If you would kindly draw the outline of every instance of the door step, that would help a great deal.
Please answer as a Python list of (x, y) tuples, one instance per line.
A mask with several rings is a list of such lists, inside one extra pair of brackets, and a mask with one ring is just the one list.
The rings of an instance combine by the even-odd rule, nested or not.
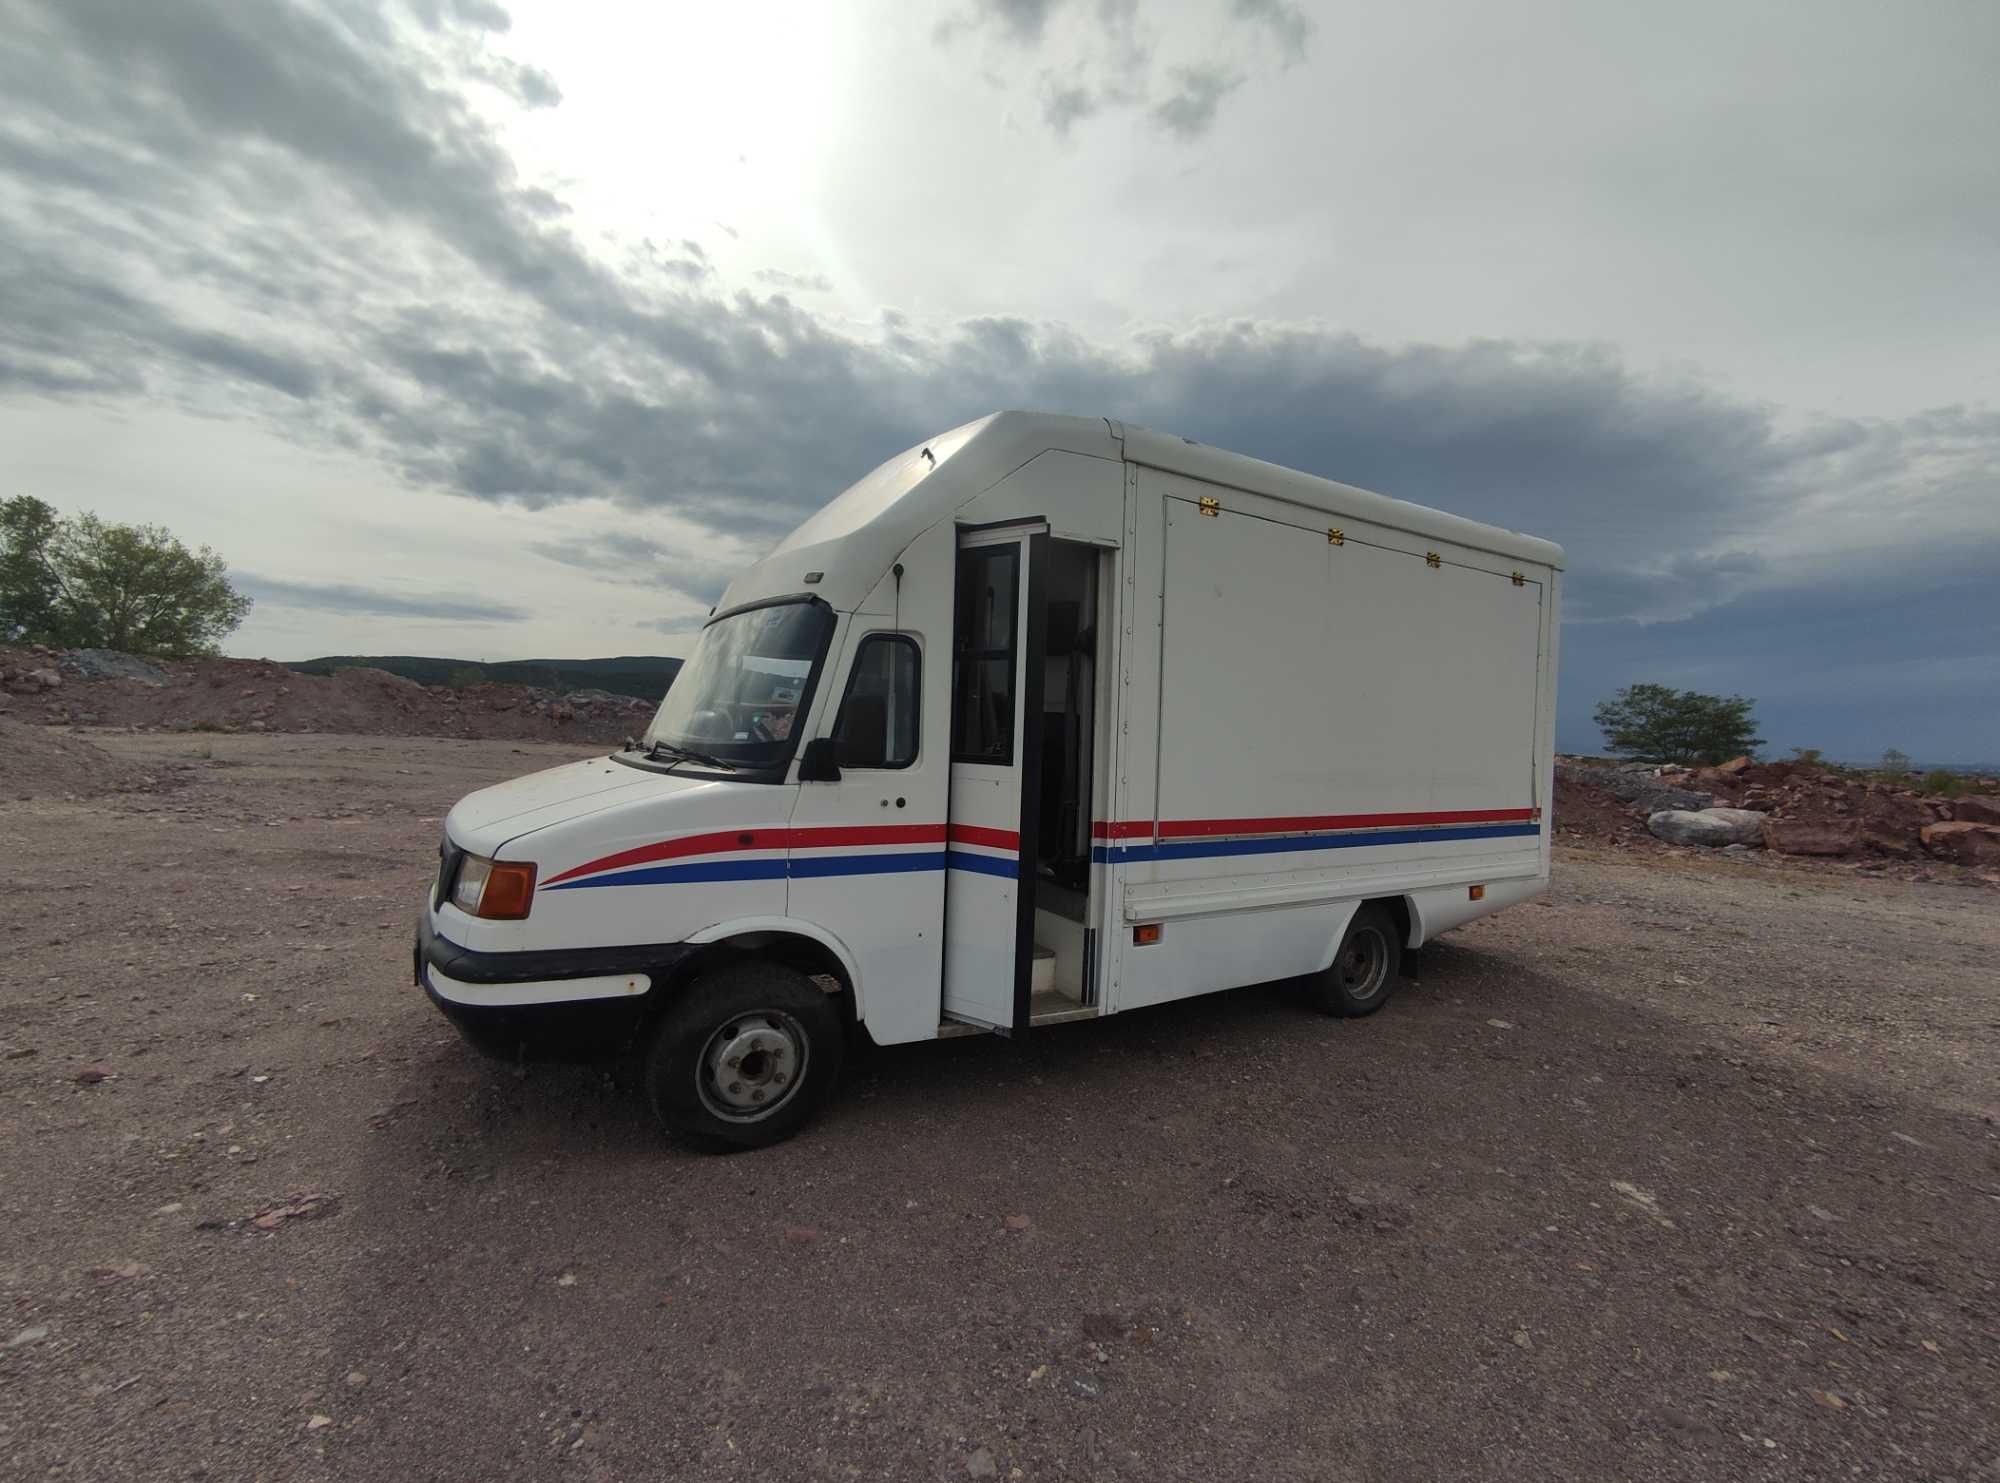
[(1036, 1027), (1097, 1017), (1100, 1011), (1095, 1006), (1083, 1006), (1074, 998), (1052, 989), (1032, 996), (1030, 1003), (1030, 1025)]
[(1033, 950), (1031, 970), (1031, 996), (1038, 997), (1053, 992), (1056, 961), (1055, 950), (1036, 943)]

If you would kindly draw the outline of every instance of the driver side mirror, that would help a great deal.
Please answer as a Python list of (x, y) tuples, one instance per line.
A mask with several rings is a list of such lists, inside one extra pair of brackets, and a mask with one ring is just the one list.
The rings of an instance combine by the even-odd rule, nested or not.
[(798, 776), (801, 782), (837, 782), (841, 780), (841, 771), (838, 764), (835, 740), (831, 737), (815, 737), (806, 742), (801, 758)]

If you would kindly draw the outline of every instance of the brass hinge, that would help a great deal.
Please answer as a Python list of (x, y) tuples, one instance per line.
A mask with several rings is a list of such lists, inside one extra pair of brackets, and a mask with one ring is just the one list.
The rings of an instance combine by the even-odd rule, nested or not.
[(1220, 508), (1219, 498), (1210, 496), (1202, 496), (1199, 501), (1200, 515), (1210, 517), (1218, 517)]
[(1329, 544), (1337, 546), (1344, 545), (1345, 538), (1342, 528), (1329, 528), (1327, 535)]
[(1511, 573), (1511, 579), (1512, 585), (1519, 587), (1524, 586), (1526, 581), (1524, 574), (1517, 569)]
[(1435, 569), (1441, 567), (1441, 554), (1435, 551), (1426, 552), (1426, 560), (1427, 566)]

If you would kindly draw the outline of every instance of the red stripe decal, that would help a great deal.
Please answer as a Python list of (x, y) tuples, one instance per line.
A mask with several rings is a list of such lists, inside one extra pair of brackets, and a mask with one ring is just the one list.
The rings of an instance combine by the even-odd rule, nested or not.
[(1092, 821), (1092, 838), (1107, 839), (1149, 837), (1153, 831), (1153, 822), (1149, 820), (1137, 821)]
[[(1163, 839), (1303, 833), (1364, 828), (1528, 821), (1539, 817), (1539, 810), (1532, 808), (1470, 810), (1162, 821), (1157, 826), (1158, 837)], [(1156, 826), (1151, 821), (1097, 821), (1093, 823), (1093, 836), (1102, 840), (1152, 836)]]
[(945, 826), (933, 824), (809, 827), (796, 829), (780, 827), (722, 831), (683, 836), (629, 849), (586, 862), (543, 881), (545, 886), (609, 869), (699, 855), (755, 850), (772, 850), (823, 847), (939, 843), (945, 839)]
[(954, 824), (949, 827), (948, 836), (949, 843), (965, 844), (1019, 851), (1019, 832), (971, 825)]

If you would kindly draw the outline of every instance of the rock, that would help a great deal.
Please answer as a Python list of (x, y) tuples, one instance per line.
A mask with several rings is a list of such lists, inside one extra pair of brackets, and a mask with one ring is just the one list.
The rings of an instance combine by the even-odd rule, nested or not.
[(113, 1074), (107, 1066), (100, 1064), (91, 1064), (81, 1068), (75, 1073), (74, 1080), (80, 1084), (94, 1085), (109, 1079)]
[(142, 658), (108, 649), (71, 650), (62, 661), (65, 668), (85, 680), (128, 679), (155, 687), (167, 684), (169, 677), (164, 670)]
[(989, 1478), (997, 1475), (997, 1463), (990, 1450), (982, 1447), (970, 1454), (966, 1459), (966, 1469), (969, 1475), (976, 1478)]
[[(316, 1219), (332, 1213), (339, 1203), (334, 1196), (314, 1191), (295, 1191), (283, 1202), (260, 1211), (247, 1222), (255, 1228), (268, 1231), (278, 1229), (288, 1221)], [(233, 1154), (240, 1152), (240, 1148), (232, 1145), (229, 1151)]]
[(1728, 808), (1710, 808), (1697, 811), (1663, 810), (1648, 816), (1647, 828), (1654, 836), (1674, 844), (1719, 847), (1735, 844), (1751, 845), (1762, 842), (1764, 816), (1756, 811)]
[(1026, 1214), (1014, 1214), (1006, 1217), (1004, 1223), (1007, 1230), (1014, 1231), (1024, 1231), (1029, 1229), (1032, 1225), (1031, 1217)]
[(1743, 773), (1752, 766), (1752, 760), (1746, 755), (1741, 755), (1717, 765), (1716, 771), (1726, 774), (1734, 775)]
[(1512, 1343), (1523, 1350), (1533, 1349), (1533, 1342), (1530, 1334), (1526, 1329), (1516, 1330), (1512, 1336)]
[(819, 1231), (814, 1227), (799, 1225), (789, 1225), (784, 1228), (783, 1239), (789, 1243), (805, 1245), (816, 1242), (819, 1238)]
[(1763, 840), (1765, 847), (1777, 853), (1795, 855), (1835, 856), (1854, 852), (1860, 845), (1860, 826), (1852, 819), (1784, 819), (1765, 816), (1763, 822)]
[(1572, 764), (1558, 764), (1555, 770), (1558, 779), (1567, 783), (1598, 789), (1626, 802), (1638, 804), (1650, 810), (1673, 809), (1701, 810), (1714, 803), (1713, 795), (1668, 785), (1652, 774), (1650, 767), (1634, 771), (1623, 768), (1594, 767)]
[(1920, 829), (1932, 821), (1927, 807), (1914, 796), (1871, 792), (1861, 800), (1861, 836), (1864, 844), (1886, 853), (1902, 856), (1914, 854)]
[(1952, 819), (1957, 822), (1996, 825), (2000, 825), (2000, 799), (1978, 795), (1957, 798), (1952, 805)]
[(1939, 858), (1967, 865), (2000, 864), (2000, 826), (1959, 820), (1929, 824), (1922, 829), (1920, 837), (1925, 850)]
[(345, 1377), (345, 1382), (349, 1387), (358, 1389), (366, 1386), (369, 1381), (369, 1376), (361, 1370), (351, 1370)]
[(18, 1331), (5, 1347), (14, 1348), (38, 1342), (48, 1337), (49, 1329), (44, 1325), (36, 1325)]
[(305, 1428), (309, 1431), (317, 1431), (332, 1425), (332, 1419), (329, 1415), (315, 1413), (311, 1416)]
[(22, 685), (29, 693), (60, 689), (63, 683), (62, 675), (52, 667), (27, 672), (22, 678)]

